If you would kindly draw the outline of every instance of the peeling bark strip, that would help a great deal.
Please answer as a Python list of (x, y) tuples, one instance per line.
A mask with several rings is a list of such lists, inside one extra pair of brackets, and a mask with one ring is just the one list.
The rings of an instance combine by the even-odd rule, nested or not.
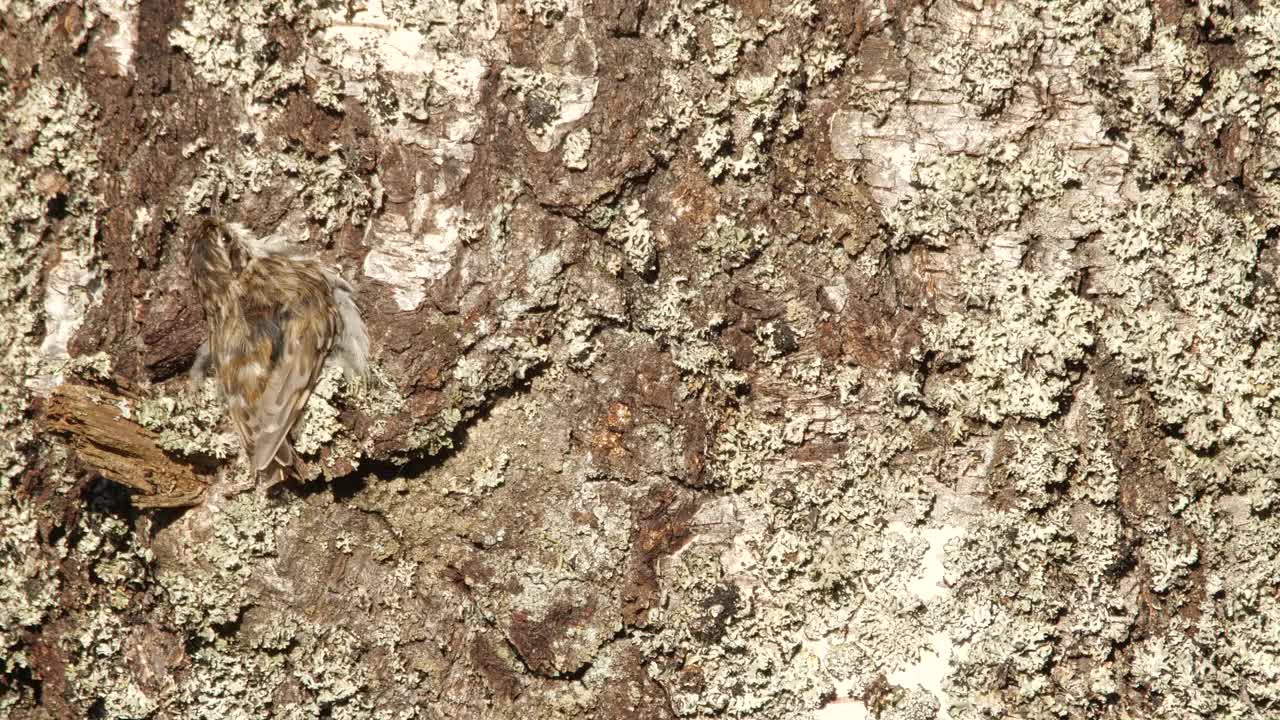
[(89, 386), (69, 384), (56, 388), (44, 405), (38, 423), (42, 430), (67, 436), (82, 461), (108, 479), (138, 491), (130, 498), (137, 508), (185, 507), (197, 503), (207, 488), (208, 481), (190, 465), (175, 461), (158, 446), (158, 435), (127, 418), (125, 410), (135, 398), (129, 395)]

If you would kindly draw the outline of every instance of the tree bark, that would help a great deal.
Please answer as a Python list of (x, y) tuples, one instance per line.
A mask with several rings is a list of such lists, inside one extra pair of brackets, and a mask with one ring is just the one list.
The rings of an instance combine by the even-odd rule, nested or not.
[(134, 506), (141, 508), (182, 507), (194, 504), (201, 500), (207, 490), (209, 479), (192, 465), (176, 461), (165, 450), (156, 434), (130, 419), (135, 396), (131, 393), (76, 384), (66, 384), (54, 387), (47, 402), (38, 411), (41, 430), (66, 436), (81, 461), (103, 477), (136, 491), (131, 498)]
[[(1280, 711), (1279, 363), (1280, 5), (1275, 2), (817, 2), (813, 0), (273, 0), (268, 3), (0, 0), (0, 479), (0, 715), (18, 718), (704, 718), (1269, 717)], [(185, 270), (189, 228), (208, 211), (316, 255), (352, 283), (371, 338), (371, 375), (359, 383), (324, 374), (293, 437), (306, 477), (269, 492), (255, 488), (214, 388), (190, 388), (185, 374), (207, 332)]]

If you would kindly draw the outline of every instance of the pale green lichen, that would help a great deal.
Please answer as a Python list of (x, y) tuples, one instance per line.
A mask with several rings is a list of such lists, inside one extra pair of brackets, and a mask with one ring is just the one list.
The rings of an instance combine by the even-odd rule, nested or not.
[[(761, 65), (772, 70), (766, 74), (744, 75), (742, 58), (756, 58), (770, 36), (786, 31), (787, 21), (777, 18), (761, 18), (753, 25), (744, 21), (742, 10), (732, 4), (715, 1), (673, 3), (657, 21), (656, 31), (665, 41), (670, 62), (683, 73), (668, 72), (663, 78), (667, 99), (645, 123), (651, 131), (666, 140), (657, 152), (667, 156), (666, 147), (693, 125), (701, 128), (691, 148), (712, 179), (750, 181), (769, 168), (774, 148), (799, 134), (805, 89), (828, 81), (844, 66), (847, 57), (833, 37), (822, 37), (808, 47), (770, 56)], [(789, 8), (783, 12), (790, 19), (807, 16), (805, 9)]]
[[(477, 329), (477, 335), (463, 337), (463, 343), (472, 347), (467, 354), (459, 358), (452, 372), (453, 380), (446, 392), (446, 405), (424, 422), (420, 421), (406, 435), (403, 441), (403, 450), (393, 458), (401, 462), (412, 455), (433, 455), (454, 446), (455, 433), (462, 424), (476, 415), (495, 394), (531, 378), (551, 361), (551, 352), (534, 338), (521, 335), (514, 335), (484, 327)], [(510, 300), (502, 310), (514, 321), (531, 308), (551, 306), (558, 289), (548, 287), (547, 281), (559, 274), (562, 267), (559, 259), (551, 256), (542, 256), (530, 264), (530, 282), (525, 289), (526, 294)]]
[(590, 370), (598, 355), (598, 345), (593, 336), (602, 324), (597, 318), (583, 317), (575, 314), (563, 323), (563, 343), (562, 356), (558, 359), (572, 369), (580, 371)]
[[(0, 642), (6, 650), (0, 667), (10, 678), (18, 668), (30, 668), (28, 654), (12, 644), (8, 633), (34, 629), (55, 604), (65, 610), (66, 605), (52, 597), (72, 586), (87, 594), (84, 612), (65, 615), (55, 635), (45, 635), (55, 641), (66, 662), (67, 692), (64, 698), (74, 708), (87, 708), (98, 702), (105, 718), (147, 718), (157, 705), (137, 684), (137, 679), (122, 662), (132, 638), (124, 617), (130, 611), (134, 590), (146, 581), (153, 556), (134, 541), (134, 528), (115, 513), (119, 495), (89, 493), (84, 510), (57, 541), (43, 546), (36, 535), (27, 536), (19, 523), (23, 518), (2, 502), (6, 494), (0, 490), (0, 522), (3, 526), (3, 537), (20, 544), (5, 548), (0, 568), (0, 628)], [(10, 587), (8, 581), (24, 566), (28, 573), (22, 586)], [(21, 697), (20, 687), (0, 696), (0, 707)], [(61, 463), (67, 459), (55, 450), (49, 459)], [(77, 567), (76, 573), (66, 574), (67, 567)]]
[[(791, 84), (802, 68), (798, 55), (788, 55), (777, 62), (777, 71), (768, 75), (737, 78), (731, 88), (722, 89), (710, 100), (702, 102), (705, 130), (693, 148), (713, 179), (726, 175), (745, 180), (765, 168), (771, 145), (794, 134), (800, 128), (796, 107), (799, 95)], [(731, 132), (729, 127), (746, 128), (748, 132)], [(739, 109), (727, 123), (731, 108)]]
[(183, 708), (185, 716), (202, 720), (219, 720), (227, 718), (263, 717), (270, 714), (272, 707), (272, 693), (285, 678), (282, 671), (286, 661), (283, 655), (267, 653), (251, 654), (222, 638), (216, 638), (211, 642), (200, 646), (190, 656), (191, 667), (183, 682), (166, 693), (165, 701), (167, 706)]
[(345, 391), (347, 400), (367, 416), (374, 419), (373, 430), (376, 434), (385, 423), (387, 418), (403, 410), (405, 403), (405, 398), (397, 389), (394, 383), (388, 376), (381, 364), (375, 361), (370, 364), (366, 375), (362, 378), (349, 379)]
[[(315, 385), (293, 434), (293, 444), (296, 451), (304, 455), (312, 455), (318, 453), (323, 447), (330, 446), (334, 438), (345, 428), (339, 419), (339, 410), (333, 403), (339, 392), (340, 380), (343, 376), (342, 369), (331, 365), (323, 369)], [(345, 455), (340, 448), (334, 448), (338, 452)]]
[[(424, 424), (420, 423), (405, 436), (404, 445), (410, 452), (417, 451), (429, 456), (454, 447), (454, 434), (466, 417), (466, 413), (457, 406), (443, 408), (432, 420)], [(398, 458), (407, 461), (407, 454)]]
[(313, 100), (323, 107), (344, 113), (348, 102), (360, 104), (378, 129), (390, 136), (430, 149), (438, 160), (453, 159), (469, 160), (479, 120), (474, 111), (486, 65), (484, 58), (493, 50), (494, 5), (472, 0), (448, 4), (410, 0), (367, 5), (348, 13), (330, 11), (315, 21), (322, 27), (305, 43), (305, 70)]
[(740, 490), (750, 484), (761, 480), (766, 462), (777, 455), (783, 448), (782, 438), (773, 425), (759, 418), (745, 415), (735, 419), (718, 437), (716, 446), (710, 454), (709, 463), (718, 481), (731, 490)]
[(944, 248), (960, 243), (980, 246), (1015, 226), (1034, 204), (1061, 196), (1066, 188), (1081, 181), (1081, 173), (1071, 155), (1050, 144), (1038, 143), (1029, 148), (1007, 143), (986, 156), (946, 155), (927, 158), (913, 168), (913, 182), (920, 189), (886, 212), (886, 219), (893, 233), (893, 244), (903, 247), (913, 242), (921, 242), (931, 247)]
[(86, 379), (101, 381), (106, 381), (112, 376), (114, 363), (111, 355), (102, 351), (90, 354), (77, 356), (68, 360), (64, 367), (65, 371)]
[(963, 418), (995, 423), (1008, 417), (1047, 418), (1060, 411), (1062, 399), (1078, 376), (1076, 368), (1095, 343), (1095, 326), (1100, 316), (1099, 309), (1072, 293), (1068, 271), (1045, 275), (1006, 266), (996, 260), (982, 259), (968, 267), (964, 309), (927, 328), (925, 348), (936, 355), (936, 364), (941, 373), (931, 376), (924, 389), (925, 403), (947, 415), (949, 424), (958, 429)]
[(953, 42), (947, 33), (941, 35), (940, 52), (932, 60), (935, 70), (948, 76), (959, 78), (961, 91), (966, 101), (974, 106), (978, 116), (998, 115), (1013, 100), (1018, 86), (1027, 75), (1040, 53), (1044, 39), (1040, 25), (1026, 8), (1017, 3), (1007, 3), (997, 9), (991, 21), (992, 28), (991, 37), (980, 42)]
[[(0, 229), (0, 307), (7, 320), (0, 324), (0, 375), (11, 380), (0, 384), (0, 450), (5, 467), (15, 467), (17, 450), (30, 435), (22, 414), (28, 402), (28, 384), (40, 376), (58, 372), (60, 368), (45, 367), (47, 362), (65, 363), (65, 343), (88, 303), (84, 288), (76, 288), (75, 278), (93, 276), (96, 227), (95, 213), (101, 200), (92, 188), (99, 175), (95, 144), (83, 142), (91, 132), (95, 111), (81, 87), (56, 80), (38, 80), (19, 98), (7, 87), (0, 91), (0, 108), (4, 108), (8, 121), (3, 125), (4, 137), (14, 151), (0, 158), (0, 215), (8, 219)], [(41, 283), (50, 241), (65, 257), (85, 265), (68, 280), (62, 297), (53, 297)], [(41, 329), (51, 334), (65, 325), (64, 335), (56, 340), (62, 351), (49, 358), (41, 353)], [(65, 217), (55, 224), (46, 212), (49, 201), (59, 200)]]
[[(16, 497), (6, 476), (0, 483), (0, 673), (11, 678), (20, 671), (31, 669), (31, 661), (23, 644), (23, 633), (38, 626), (57, 605), (59, 586), (56, 564), (36, 549), (38, 545), (39, 517), (32, 506)], [(53, 554), (62, 554), (68, 552), (64, 540), (53, 544), (47, 551)]]
[(449, 492), (465, 495), (479, 496), (503, 485), (506, 481), (506, 472), (511, 461), (509, 453), (503, 452), (493, 458), (485, 458), (479, 467), (469, 477), (453, 479)]
[(308, 76), (315, 77), (316, 81), (312, 96), (319, 106), (342, 112), (347, 98), (357, 101), (368, 111), (371, 118), (383, 126), (395, 126), (402, 116), (416, 119), (429, 109), (433, 85), (429, 77), (416, 88), (421, 94), (415, 98), (399, 90), (396, 83), (390, 82), (385, 59), (377, 48), (377, 36), (361, 36), (349, 37), (335, 33), (332, 24), (324, 34), (314, 38), (310, 45), (311, 56), (305, 67)]
[(728, 271), (745, 266), (757, 257), (771, 242), (770, 234), (763, 225), (753, 225), (749, 227), (743, 227), (732, 218), (723, 214), (717, 214), (698, 244), (698, 249), (709, 254), (718, 261), (721, 270)]
[(845, 366), (838, 368), (832, 378), (840, 404), (844, 405), (854, 398), (862, 384), (862, 368)]
[(726, 169), (726, 162), (722, 155), (722, 150), (728, 146), (731, 137), (728, 129), (718, 121), (713, 120), (706, 122), (703, 130), (693, 148), (697, 156), (707, 168), (710, 175), (713, 179), (721, 177)]
[[(9, 74), (9, 66), (0, 59), (0, 110), (5, 118), (0, 128), (9, 151), (0, 155), (0, 255), (0, 379), (0, 478), (0, 674), (9, 680), (35, 670), (25, 644), (27, 633), (36, 629), (58, 605), (62, 584), (58, 561), (75, 552), (65, 536), (56, 540), (42, 540), (39, 529), (50, 522), (28, 495), (21, 497), (15, 484), (28, 468), (36, 437), (29, 414), (33, 391), (70, 369), (64, 346), (90, 299), (87, 295), (56, 298), (43, 283), (47, 257), (55, 250), (93, 276), (97, 214), (101, 200), (92, 187), (99, 175), (96, 144), (90, 140), (96, 111), (81, 87), (61, 80), (35, 77), (21, 94)], [(45, 482), (52, 493), (65, 493), (71, 479), (55, 469), (67, 460), (60, 449), (41, 450), (50, 466)], [(32, 700), (32, 688), (19, 681), (0, 694), (0, 712)], [(51, 201), (62, 207), (61, 217), (56, 220), (47, 212)], [(77, 289), (72, 281), (63, 290), (73, 294)], [(19, 17), (31, 9), (18, 7)], [(42, 347), (52, 337), (51, 347)]]
[(639, 325), (671, 348), (674, 363), (684, 374), (686, 385), (685, 392), (692, 394), (711, 388), (731, 392), (745, 384), (746, 375), (734, 369), (728, 353), (716, 340), (713, 324), (719, 319), (712, 317), (712, 323), (698, 323), (689, 314), (691, 302), (698, 294), (687, 285), (684, 278), (676, 277), (661, 284), (638, 309)]
[(850, 65), (850, 58), (844, 47), (838, 26), (832, 26), (818, 38), (804, 51), (803, 62), (806, 68), (806, 85), (812, 87), (832, 80)]
[(368, 682), (367, 672), (359, 661), (364, 644), (350, 630), (343, 628), (333, 628), (311, 636), (310, 641), (296, 648), (291, 655), (291, 674), (313, 697), (300, 703), (293, 703), (285, 708), (286, 716), (312, 717), (325, 714), (339, 718), (356, 718), (364, 716), (372, 707), (359, 701), (358, 693)]
[(1212, 135), (1217, 135), (1233, 123), (1243, 121), (1244, 126), (1257, 127), (1264, 100), (1252, 89), (1239, 72), (1227, 67), (1216, 74), (1214, 85), (1205, 97), (1197, 118)]
[[(1087, 656), (1092, 662), (1055, 677), (1058, 687), (1077, 687), (1074, 704), (1105, 703), (1113, 687), (1102, 665), (1128, 637), (1130, 624), (1138, 611), (1131, 580), (1117, 570), (1125, 560), (1122, 519), (1110, 504), (1113, 479), (1090, 468), (1113, 466), (1105, 419), (1094, 391), (1086, 387), (1083, 411), (1053, 421), (1047, 427), (1010, 433), (1009, 462), (991, 478), (990, 494), (1008, 492), (1021, 509), (992, 513), (968, 524), (965, 534), (946, 544), (946, 582), (955, 600), (935, 607), (938, 628), (946, 628), (950, 643), (966, 648), (964, 655), (952, 655), (953, 670), (944, 682), (952, 717), (967, 718), (1008, 711), (1011, 702), (1024, 709), (1053, 707), (1069, 698), (1050, 691), (1045, 668), (1062, 666), (1062, 656)], [(1011, 700), (982, 697), (978, 689), (995, 683), (1002, 673), (1004, 686), (1016, 691)], [(1080, 453), (1088, 453), (1089, 465), (1074, 465)], [(1088, 595), (1089, 602), (1073, 602), (1071, 597)]]
[(757, 325), (754, 333), (756, 341), (755, 350), (755, 359), (762, 363), (772, 363), (784, 354), (782, 347), (783, 332), (779, 323), (771, 321)]
[[(697, 118), (696, 106), (690, 97), (689, 79), (683, 74), (665, 68), (660, 79), (660, 90), (668, 101), (655, 109), (653, 114), (648, 117), (645, 124), (649, 131), (659, 137), (661, 141), (655, 151), (664, 154), (663, 149), (678, 140), (684, 132), (692, 126)], [(717, 145), (703, 162), (710, 162), (723, 143)]]
[[(1276, 501), (1277, 300), (1269, 284), (1276, 198), (1275, 2), (1240, 11), (1218, 1), (1188, 12), (1200, 37), (1156, 19), (1146, 3), (1031, 3), (988, 9), (941, 53), (920, 63), (915, 44), (936, 30), (938, 12), (968, 14), (967, 6), (915, 8), (891, 20), (874, 7), (865, 16), (870, 51), (883, 32), (894, 40), (884, 65), (906, 59), (912, 81), (885, 80), (883, 93), (858, 80), (850, 103), (881, 119), (928, 87), (929, 62), (956, 76), (962, 110), (995, 124), (1048, 89), (1045, 123), (998, 146), (974, 145), (915, 164), (905, 199), (888, 213), (891, 253), (863, 252), (825, 323), (861, 322), (879, 284), (893, 280), (893, 302), (907, 306), (917, 272), (929, 278), (918, 307), (931, 321), (920, 344), (905, 317), (890, 369), (813, 356), (814, 338), (858, 343), (792, 310), (744, 327), (757, 338), (755, 364), (740, 371), (725, 346), (719, 272), (771, 296), (805, 297), (803, 272), (831, 278), (827, 247), (793, 247), (796, 227), (771, 211), (767, 225), (733, 208), (730, 188), (763, 177), (803, 112), (822, 110), (806, 93), (846, 64), (842, 43), (793, 43), (827, 20), (812, 1), (796, 0), (757, 20), (719, 0), (672, 2), (645, 23), (666, 52), (649, 153), (666, 163), (683, 150), (712, 177), (721, 215), (696, 248), (708, 262), (673, 273), (644, 244), (617, 237), (587, 261), (610, 272), (649, 275), (608, 319), (591, 297), (563, 297), (573, 254), (546, 251), (528, 264), (528, 282), (468, 332), (439, 411), (411, 431), (409, 447), (436, 453), (496, 395), (538, 372), (559, 388), (582, 370), (614, 367), (603, 328), (627, 328), (667, 351), (682, 375), (675, 400), (696, 402), (708, 429), (708, 474), (719, 496), (705, 496), (688, 541), (658, 565), (661, 595), (644, 628), (628, 628), (678, 715), (786, 718), (873, 692), (881, 718), (1102, 717), (1130, 714), (1249, 717), (1280, 702), (1272, 659), (1280, 651)], [(311, 618), (273, 616), (256, 639), (232, 632), (271, 574), (271, 529), (288, 523), (273, 507), (236, 497), (211, 540), (194, 543), (192, 566), (160, 572), (187, 655), (162, 710), (191, 717), (375, 717), (371, 691), (383, 675), (411, 686), (403, 627), (313, 628)], [(299, 192), (291, 211), (328, 229), (361, 221), (378, 206), (379, 185), (359, 186), (355, 162), (338, 153), (233, 159), (194, 143), (209, 165), (188, 196), (190, 210), (280, 186)], [(593, 475), (569, 504), (602, 525), (576, 532), (567, 508), (552, 502), (542, 565), (519, 568), (520, 597), (485, 609), (491, 619), (517, 609), (546, 620), (559, 582), (575, 594), (619, 585), (617, 575), (583, 576), (625, 564), (633, 531), (627, 506), (608, 506)], [(368, 104), (375, 123), (437, 123), (443, 84), (435, 71), (415, 88), (396, 80), (368, 46), (352, 45), (349, 66), (333, 58), (348, 46), (313, 35), (310, 5), (279, 4), (314, 53), (315, 98), (334, 110), (349, 98)], [(296, 63), (268, 69), (256, 11), (205, 5), (187, 18), (221, 29), (204, 49), (175, 34), (205, 79), (261, 100), (294, 83)], [(119, 661), (123, 641), (105, 610), (77, 626), (79, 698), (108, 687), (103, 712), (123, 718), (154, 709)], [(384, 12), (436, 49), (467, 44), (499, 28), (497, 5), (387, 1)], [(354, 452), (337, 420), (338, 399), (382, 418), (404, 409), (398, 394), (350, 395), (327, 377), (300, 447)], [(608, 640), (596, 628), (557, 639), (554, 670), (595, 663), (555, 701), (578, 712), (583, 695), (614, 684)], [(531, 450), (517, 441), (518, 453), (488, 453), (457, 480), (478, 504), (513, 489)], [(946, 587), (925, 601), (909, 590), (933, 550), (918, 533), (945, 512), (966, 525), (945, 549)], [(5, 606), (38, 623), (59, 580), (1, 561)], [(639, 197), (583, 210), (589, 228), (633, 227), (661, 237), (667, 226), (634, 210), (658, 207)], [(1232, 146), (1250, 205), (1225, 204), (1236, 190), (1198, 187), (1218, 170), (1199, 167), (1214, 142)], [(426, 573), (405, 562), (381, 598), (356, 583), (349, 604), (407, 605)], [(1095, 161), (1076, 163), (1099, 143), (1125, 157), (1121, 190), (1094, 192)], [(493, 206), (491, 259), (520, 261), (511, 204)], [(934, 691), (901, 676), (939, 648), (938, 636), (955, 645)], [(561, 79), (515, 90), (538, 111), (564, 111)], [(3, 487), (0, 524), (26, 540), (38, 523)], [(556, 339), (523, 339), (514, 324), (548, 308), (558, 314)], [(104, 558), (92, 570), (107, 586), (135, 582), (136, 561)], [(629, 442), (680, 447), (681, 431), (656, 423)], [(1061, 203), (1085, 230), (1069, 240), (1046, 230)], [(500, 526), (473, 536), (486, 553), (515, 553)], [(524, 12), (554, 28), (566, 3), (528, 1)], [(199, 409), (156, 402), (159, 429)], [(89, 531), (66, 553), (101, 553), (104, 533)], [(847, 180), (813, 169), (803, 194)], [(38, 328), (39, 307), (20, 305), (18, 326)], [(1010, 82), (1024, 68), (1044, 75), (1043, 87)], [(346, 534), (333, 547), (354, 561), (362, 548)], [(798, 351), (782, 353), (784, 325), (802, 338)], [(223, 68), (213, 62), (236, 40), (245, 48)], [(473, 251), (484, 244), (473, 228), (459, 235)], [(1054, 133), (1099, 121), (1079, 139)], [(21, 250), (13, 266), (26, 273), (35, 254)], [(1202, 37), (1223, 45), (1210, 65)], [(370, 647), (397, 649), (372, 665)], [(247, 19), (239, 29), (212, 16)]]
[(191, 635), (211, 642), (216, 639), (218, 627), (234, 622), (262, 589), (260, 583), (252, 582), (264, 559), (274, 555), (278, 538), (301, 511), (297, 505), (271, 503), (263, 494), (250, 492), (236, 495), (209, 518), (212, 526), (207, 537), (185, 549), (188, 559), (183, 565), (170, 565), (156, 576), (157, 583), (164, 588), (172, 608), (173, 621)]
[[(348, 224), (360, 225), (375, 211), (375, 192), (367, 182), (352, 171), (348, 158), (335, 146), (324, 157), (315, 157), (293, 148), (261, 152), (227, 159), (219, 149), (203, 150), (204, 162), (200, 176), (194, 180), (183, 196), (182, 212), (194, 214), (219, 204), (237, 201), (248, 195), (273, 190), (285, 197), (298, 218), (318, 223), (326, 236)], [(297, 242), (302, 239), (294, 236), (290, 241)]]
[(1078, 422), (1087, 428), (1087, 437), (1080, 447), (1074, 462), (1081, 482), (1071, 485), (1073, 498), (1085, 498), (1098, 505), (1113, 503), (1118, 499), (1120, 480), (1120, 469), (1110, 451), (1107, 440), (1106, 407), (1098, 393), (1096, 386), (1091, 383), (1081, 388), (1077, 395), (1075, 411), (1079, 413)]
[(509, 66), (504, 69), (502, 76), (524, 106), (526, 119), (526, 136), (537, 152), (548, 152), (567, 134), (569, 125), (583, 117), (590, 110), (600, 82), (595, 75), (595, 48), (587, 36), (575, 36), (570, 42), (580, 55), (572, 60), (590, 58), (589, 67), (581, 67), (576, 61), (561, 65), (551, 60), (540, 68)]
[(318, 0), (272, 0), (267, 3), (249, 6), (234, 5), (212, 2), (192, 2), (181, 25), (170, 33), (170, 42), (189, 56), (198, 74), (210, 83), (243, 92), (253, 101), (270, 101), (287, 89), (304, 84), (303, 59), (296, 58), (286, 63), (279, 58), (280, 46), (273, 39), (271, 25), (282, 20), (299, 26), (305, 33), (321, 26), (317, 14), (323, 3)]
[[(333, 468), (341, 459), (358, 468), (361, 458), (372, 454), (374, 438), (380, 434), (388, 419), (404, 408), (404, 398), (386, 376), (384, 370), (375, 363), (364, 377), (351, 377), (335, 364), (330, 363), (323, 368), (303, 413), (291, 434), (295, 451), (305, 456), (315, 456), (323, 450), (328, 450), (327, 465)], [(370, 431), (358, 437), (341, 419), (341, 408), (344, 404), (358, 409), (372, 420)]]
[(573, 131), (566, 136), (563, 149), (563, 162), (566, 167), (572, 170), (585, 170), (588, 166), (588, 155), (592, 142), (591, 132), (586, 128), (580, 128)]
[(1039, 428), (1032, 430), (1011, 430), (1005, 437), (1011, 448), (1001, 473), (992, 478), (995, 482), (1006, 483), (1015, 491), (1018, 505), (1026, 510), (1045, 510), (1056, 497), (1056, 491), (1066, 486), (1070, 464), (1076, 459), (1076, 450), (1068, 439), (1049, 435)]
[(625, 204), (609, 229), (609, 237), (621, 245), (630, 270), (641, 277), (649, 277), (656, 270), (657, 254), (657, 238), (651, 227), (651, 221), (645, 217), (644, 209), (638, 200), (633, 200)]
[(126, 415), (144, 427), (157, 433), (157, 443), (166, 450), (186, 456), (202, 455), (222, 459), (236, 456), (241, 451), (239, 438), (224, 428), (225, 407), (216, 382), (205, 382), (195, 388), (174, 394), (144, 397), (125, 409)]
[[(722, 712), (731, 717), (789, 717), (821, 707), (839, 688), (856, 693), (881, 674), (914, 657), (927, 645), (928, 627), (917, 621), (921, 607), (904, 591), (924, 552), (925, 545), (893, 534), (867, 534), (857, 541), (836, 532), (846, 520), (832, 519), (832, 535), (817, 536), (787, 526), (789, 513), (779, 513), (772, 523), (744, 522), (732, 547), (696, 546), (682, 553), (666, 584), (680, 601), (664, 610), (660, 631), (653, 640), (657, 648), (679, 647), (700, 670), (697, 682), (687, 689), (678, 683), (672, 691), (672, 707), (680, 717)], [(791, 478), (778, 466), (770, 463), (751, 490), (750, 513), (772, 514), (780, 484)], [(809, 499), (787, 504), (802, 518), (811, 511)], [(839, 499), (828, 497), (821, 505), (844, 505)], [(822, 639), (835, 631), (844, 641)], [(753, 581), (739, 574), (746, 569)], [(731, 576), (725, 568), (738, 567)]]
[[(1266, 330), (1277, 301), (1272, 294), (1257, 292), (1252, 278), (1265, 228), (1246, 213), (1227, 213), (1191, 188), (1174, 193), (1150, 193), (1148, 204), (1108, 225), (1104, 239), (1109, 250), (1124, 260), (1104, 277), (1134, 309), (1129, 314), (1108, 319), (1101, 327), (1105, 345), (1135, 377), (1144, 378), (1159, 401), (1157, 408), (1162, 423), (1179, 429), (1191, 449), (1201, 451), (1216, 447), (1230, 450), (1233, 463), (1238, 456), (1244, 469), (1263, 469), (1271, 452), (1273, 388), (1280, 386), (1269, 359), (1271, 345), (1258, 345), (1251, 339)], [(1174, 302), (1181, 309), (1177, 316), (1161, 309)], [(1151, 282), (1157, 274), (1167, 279), (1168, 286)]]
[[(608, 482), (586, 483), (566, 494), (549, 512), (542, 530), (524, 551), (496, 550), (510, 566), (509, 577), (516, 579), (516, 592), (489, 592), (483, 602), (486, 611), (497, 617), (509, 617), (518, 608), (523, 621), (535, 627), (545, 623), (552, 634), (538, 660), (538, 672), (573, 672), (582, 668), (603, 645), (610, 641), (622, 628), (619, 613), (623, 599), (616, 583), (621, 579), (634, 526), (617, 484)], [(557, 623), (556, 615), (568, 611), (582, 614), (584, 620), (568, 624)], [(480, 587), (494, 587), (486, 581)]]
[(349, 160), (337, 145), (328, 149), (331, 153), (320, 159), (298, 154), (283, 154), (279, 156), (279, 170), (295, 181), (301, 189), (300, 200), (304, 203), (306, 216), (320, 225), (325, 233), (331, 233), (347, 224), (358, 226), (368, 218), (373, 210), (372, 195), (365, 182), (352, 171)]
[(121, 661), (125, 657), (130, 639), (128, 631), (124, 632), (120, 608), (98, 607), (88, 613), (88, 618), (65, 641), (78, 661), (66, 669), (72, 691), (69, 700), (85, 707), (100, 702), (103, 716), (115, 720), (127, 720), (149, 718), (158, 708), (158, 701), (144, 693), (130, 671)]
[(522, 11), (546, 27), (550, 27), (566, 16), (570, 8), (569, 0), (524, 0)]
[[(914, 433), (934, 426), (924, 417), (884, 424), (877, 413), (895, 405), (894, 374), (844, 373), (859, 388), (870, 423), (853, 418), (831, 423), (816, 409), (810, 418), (792, 403), (780, 419), (745, 412), (724, 422), (708, 455), (708, 471), (732, 488), (735, 495), (705, 507), (696, 522), (717, 528), (731, 526), (682, 552), (664, 582), (674, 598), (660, 617), (660, 628), (653, 641), (659, 653), (676, 649), (699, 669), (696, 680), (671, 680), (672, 705), (680, 717), (722, 713), (732, 717), (799, 717), (837, 696), (859, 695), (876, 678), (915, 661), (941, 627), (911, 590), (930, 545), (917, 535), (883, 531), (883, 517), (905, 509), (916, 517), (928, 516), (930, 505), (923, 471), (901, 461)], [(851, 443), (845, 459), (837, 469), (791, 460), (789, 443), (803, 444), (809, 432), (837, 434)], [(819, 394), (824, 373), (836, 374), (819, 362), (798, 359), (780, 376), (810, 378)], [(907, 690), (902, 708), (928, 705), (931, 697)], [(796, 421), (812, 429), (792, 433)]]

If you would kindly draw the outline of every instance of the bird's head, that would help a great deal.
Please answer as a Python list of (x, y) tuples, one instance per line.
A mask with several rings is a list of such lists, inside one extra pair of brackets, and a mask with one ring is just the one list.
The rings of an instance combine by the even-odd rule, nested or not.
[(246, 248), (231, 226), (217, 218), (204, 216), (194, 227), (190, 235), (189, 268), (193, 285), (206, 303), (219, 294), (241, 271), (247, 259)]

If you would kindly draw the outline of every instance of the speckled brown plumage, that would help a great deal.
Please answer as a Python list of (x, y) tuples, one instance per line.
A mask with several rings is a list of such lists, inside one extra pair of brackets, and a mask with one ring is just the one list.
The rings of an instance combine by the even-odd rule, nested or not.
[[(201, 224), (193, 237), (190, 255), (191, 277), (202, 304), (209, 328), (208, 357), (222, 390), (232, 420), (255, 470), (274, 484), (294, 470), (296, 459), (287, 435), (300, 416), (335, 340), (342, 336), (344, 318), (338, 307), (336, 292), (351, 289), (311, 258), (248, 244), (247, 234), (211, 219)], [(192, 374), (202, 372), (205, 359), (198, 359)]]

